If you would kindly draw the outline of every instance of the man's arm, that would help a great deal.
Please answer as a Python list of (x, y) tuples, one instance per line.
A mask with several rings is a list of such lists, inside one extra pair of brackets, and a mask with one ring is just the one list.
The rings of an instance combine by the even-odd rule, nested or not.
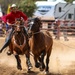
[(8, 22), (6, 23), (10, 26), (11, 26), (14, 25)]
[(27, 27), (28, 19), (27, 15), (22, 12), (20, 12), (22, 18), (23, 18), (25, 26)]
[(20, 12), (21, 18), (22, 16), (25, 21), (28, 19), (27, 15), (22, 12)]

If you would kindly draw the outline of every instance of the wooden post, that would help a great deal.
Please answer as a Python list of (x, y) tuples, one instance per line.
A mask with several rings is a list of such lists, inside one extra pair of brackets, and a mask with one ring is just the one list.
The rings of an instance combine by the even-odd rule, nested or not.
[(57, 23), (57, 37), (59, 41), (60, 38), (60, 20), (58, 20)]
[(48, 27), (48, 23), (47, 22), (43, 22), (42, 25), (42, 29), (46, 29), (47, 31)]

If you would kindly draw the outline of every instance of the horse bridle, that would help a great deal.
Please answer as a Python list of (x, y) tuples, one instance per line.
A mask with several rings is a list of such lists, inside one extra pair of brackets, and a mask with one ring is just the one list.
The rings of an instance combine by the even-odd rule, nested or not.
[[(31, 29), (34, 23), (34, 20), (33, 20), (27, 25), (29, 25), (29, 29), (27, 30), (31, 30)], [(29, 37), (39, 33), (41, 32), (40, 31), (36, 32), (32, 33), (33, 32), (27, 34), (31, 35), (28, 37), (31, 38)]]
[(14, 42), (12, 42), (16, 45), (15, 46), (22, 50), (26, 44), (25, 45), (26, 41), (25, 39), (27, 38), (23, 35), (25, 34), (21, 34), (24, 36), (24, 40), (23, 44), (18, 45), (15, 40), (15, 36), (13, 36), (13, 38)]

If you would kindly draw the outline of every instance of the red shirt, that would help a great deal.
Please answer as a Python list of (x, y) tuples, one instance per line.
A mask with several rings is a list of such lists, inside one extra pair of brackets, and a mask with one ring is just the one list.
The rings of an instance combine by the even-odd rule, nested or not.
[(26, 21), (28, 18), (25, 14), (20, 11), (15, 11), (17, 12), (11, 12), (8, 14), (2, 17), (2, 19), (5, 23), (8, 22), (11, 24), (15, 23), (15, 19), (17, 18), (21, 18), (21, 17)]

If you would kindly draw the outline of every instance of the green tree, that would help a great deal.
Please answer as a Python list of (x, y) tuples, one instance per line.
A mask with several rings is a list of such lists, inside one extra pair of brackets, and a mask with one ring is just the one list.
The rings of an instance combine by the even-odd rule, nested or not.
[(31, 0), (21, 0), (20, 4), (19, 5), (20, 10), (22, 10), (28, 17), (32, 17), (33, 16), (33, 12), (34, 12), (36, 8), (35, 1)]
[(46, 0), (32, 0), (35, 1), (48, 1)]
[(6, 13), (7, 11), (8, 6), (10, 3), (10, 5), (14, 3), (18, 3), (17, 4), (21, 1), (19, 0), (0, 0), (0, 4), (3, 12)]
[(72, 3), (74, 1), (75, 1), (75, 0), (64, 0), (65, 1), (68, 3)]
[(14, 3), (16, 3), (24, 13), (26, 13), (29, 17), (33, 15), (33, 13), (36, 8), (35, 1), (48, 1), (46, 0), (0, 0), (0, 4), (2, 8), (2, 10), (5, 14), (7, 11), (8, 6), (10, 3), (10, 5)]

